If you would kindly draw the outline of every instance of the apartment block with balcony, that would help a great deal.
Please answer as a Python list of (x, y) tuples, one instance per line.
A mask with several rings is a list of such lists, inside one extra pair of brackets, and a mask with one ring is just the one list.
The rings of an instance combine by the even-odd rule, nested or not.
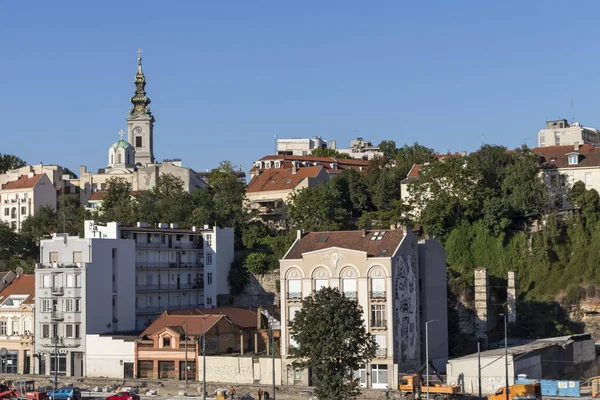
[(135, 279), (135, 243), (131, 240), (106, 240), (102, 238), (81, 238), (64, 234), (56, 234), (50, 239), (40, 241), (40, 263), (36, 266), (35, 277), (35, 319), (36, 323), (35, 336), (36, 372), (42, 375), (53, 375), (56, 367), (58, 374), (68, 376), (86, 376), (85, 365), (86, 335), (110, 332), (135, 330), (135, 290), (132, 284)]
[(281, 269), (282, 327), (281, 339), (282, 367), (289, 372), (283, 374), (286, 385), (312, 385), (310, 371), (293, 371), (292, 359), (288, 357), (288, 348), (295, 345), (288, 326), (301, 306), (302, 299), (325, 286), (339, 289), (345, 296), (356, 300), (362, 308), (365, 325), (376, 347), (375, 359), (355, 373), (363, 387), (376, 388), (397, 387), (399, 373), (417, 369), (425, 359), (422, 345), (424, 341), (425, 322), (434, 319), (438, 321), (430, 326), (430, 357), (437, 365), (443, 365), (448, 360), (445, 252), (436, 239), (419, 240), (409, 227), (393, 230), (353, 231), (298, 233), (297, 239), (280, 262)]
[(210, 227), (183, 229), (174, 224), (161, 223), (154, 227), (140, 221), (133, 227), (110, 224), (106, 226), (97, 225), (92, 221), (86, 221), (85, 238), (99, 237), (111, 239), (126, 239), (132, 241), (135, 246), (134, 276), (131, 281), (131, 288), (135, 295), (135, 329), (140, 331), (146, 329), (164, 310), (178, 310), (217, 307), (218, 296), (230, 293), (227, 279), (234, 254), (234, 245), (233, 228)]
[(56, 203), (57, 195), (56, 190), (51, 181), (45, 173), (37, 174), (30, 172), (29, 174), (20, 176), (18, 179), (5, 183), (0, 190), (0, 221), (7, 223), (14, 231), (20, 231), (24, 220), (30, 216), (34, 215), (37, 210), (43, 206), (49, 206), (56, 210)]

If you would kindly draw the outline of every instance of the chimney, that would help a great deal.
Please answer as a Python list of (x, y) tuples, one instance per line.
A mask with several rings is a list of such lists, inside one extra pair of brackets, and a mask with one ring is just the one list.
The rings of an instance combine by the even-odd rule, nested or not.
[(517, 316), (516, 314), (517, 292), (516, 273), (513, 271), (509, 271), (508, 274), (507, 302), (508, 309), (507, 310), (507, 318), (509, 323), (516, 323)]
[(304, 231), (299, 229), (298, 231), (297, 229), (297, 240), (301, 239), (303, 237), (304, 233)]
[(29, 172), (28, 174), (28, 178), (33, 178), (35, 174), (34, 172)]
[(574, 145), (574, 151), (579, 151), (580, 144), (579, 142), (575, 142)]
[(360, 235), (364, 238), (366, 235), (366, 229), (363, 229), (362, 231), (362, 235)]
[(297, 168), (296, 161), (292, 161), (292, 174), (296, 174), (297, 172)]
[(336, 150), (336, 141), (334, 140), (329, 142), (330, 144), (330, 149)]

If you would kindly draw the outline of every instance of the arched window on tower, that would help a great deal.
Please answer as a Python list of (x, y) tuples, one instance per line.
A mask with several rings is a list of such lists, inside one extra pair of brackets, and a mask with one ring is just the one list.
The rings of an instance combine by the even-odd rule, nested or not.
[(126, 157), (126, 164), (130, 164), (130, 156), (127, 152)]
[(122, 162), (121, 158), (121, 154), (119, 152), (118, 157), (118, 163), (120, 164)]
[(110, 163), (111, 165), (114, 164), (114, 156), (112, 153), (110, 156)]

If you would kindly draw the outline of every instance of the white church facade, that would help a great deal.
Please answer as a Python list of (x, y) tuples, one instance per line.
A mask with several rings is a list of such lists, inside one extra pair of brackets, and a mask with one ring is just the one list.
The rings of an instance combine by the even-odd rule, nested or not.
[[(149, 108), (150, 100), (145, 93), (146, 80), (142, 70), (142, 64), (141, 51), (138, 51), (138, 69), (134, 81), (136, 87), (134, 95), (130, 100), (132, 104), (127, 119), (127, 133), (120, 131), (121, 138), (110, 146), (108, 150), (108, 162), (106, 168), (99, 169), (96, 173), (88, 171), (86, 166), (80, 166), (79, 178), (70, 180), (71, 184), (79, 187), (80, 199), (82, 204), (86, 204), (94, 192), (106, 190), (108, 181), (114, 178), (121, 178), (129, 182), (132, 191), (141, 191), (148, 190), (154, 187), (160, 175), (170, 174), (179, 178), (183, 181), (185, 191), (191, 191), (197, 188), (203, 188), (208, 186), (193, 169), (183, 167), (180, 159), (156, 161), (154, 155), (154, 125), (155, 119)], [(122, 139), (126, 134), (127, 140)]]

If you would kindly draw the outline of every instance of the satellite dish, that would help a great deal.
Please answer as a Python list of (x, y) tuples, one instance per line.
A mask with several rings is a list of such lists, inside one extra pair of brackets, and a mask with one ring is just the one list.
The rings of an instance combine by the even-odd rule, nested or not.
[(20, 267), (20, 266), (16, 268), (16, 270), (17, 276), (18, 276), (22, 275), (24, 271), (22, 267)]
[(8, 350), (5, 348), (1, 348), (0, 351), (0, 356), (5, 357), (7, 356)]

